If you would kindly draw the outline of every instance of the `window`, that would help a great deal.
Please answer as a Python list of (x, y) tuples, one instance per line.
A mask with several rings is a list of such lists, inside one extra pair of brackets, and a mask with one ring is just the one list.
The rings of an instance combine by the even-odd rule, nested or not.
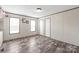
[(31, 20), (31, 31), (35, 31), (35, 20)]
[(19, 19), (17, 18), (10, 18), (10, 34), (19, 33)]

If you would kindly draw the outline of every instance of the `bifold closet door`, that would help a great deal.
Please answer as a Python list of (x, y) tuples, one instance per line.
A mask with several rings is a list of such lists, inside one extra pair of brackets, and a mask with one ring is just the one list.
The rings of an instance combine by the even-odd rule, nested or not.
[(0, 31), (0, 48), (3, 42), (3, 31)]
[(51, 37), (50, 36), (50, 17), (49, 17), (45, 19), (45, 36)]
[(45, 31), (44, 26), (44, 19), (40, 19), (39, 21), (40, 27), (39, 26), (40, 30), (40, 35), (44, 35), (44, 29)]
[(63, 14), (55, 14), (57, 15), (52, 15), (51, 18), (51, 38), (53, 38), (57, 40), (63, 41), (64, 28), (63, 23)]

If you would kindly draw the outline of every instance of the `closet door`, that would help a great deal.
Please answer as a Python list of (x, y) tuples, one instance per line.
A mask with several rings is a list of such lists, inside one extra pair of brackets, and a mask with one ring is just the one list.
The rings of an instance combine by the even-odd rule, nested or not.
[(51, 38), (53, 38), (57, 40), (63, 41), (64, 28), (63, 23), (63, 14), (55, 14), (57, 15), (52, 15), (51, 18)]
[(50, 36), (50, 17), (47, 17), (45, 20), (45, 36), (51, 37)]
[(0, 31), (0, 48), (3, 42), (3, 31)]
[(51, 38), (54, 38), (54, 16), (51, 16)]
[(40, 25), (40, 35), (44, 35), (44, 19), (40, 19), (39, 21)]

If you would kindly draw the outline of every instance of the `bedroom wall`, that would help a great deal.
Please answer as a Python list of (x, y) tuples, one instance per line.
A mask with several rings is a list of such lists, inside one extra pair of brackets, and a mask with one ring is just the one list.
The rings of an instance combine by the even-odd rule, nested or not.
[[(62, 13), (54, 14), (54, 15), (50, 15), (50, 20), (52, 21), (50, 23), (51, 25), (50, 25), (51, 26), (51, 29), (50, 30), (51, 30), (51, 38), (61, 41), (66, 42), (75, 45), (79, 46), (79, 8), (76, 9), (73, 9), (74, 10), (66, 11), (66, 12), (62, 12)], [(46, 17), (43, 17), (43, 18), (46, 18)], [(48, 17), (48, 16), (47, 17)], [(40, 20), (40, 19), (39, 20)]]
[(0, 21), (0, 30), (3, 30), (3, 23), (4, 22)]
[(2, 32), (3, 28), (3, 18), (0, 18), (0, 29)]
[[(38, 33), (37, 27), (37, 23), (38, 23), (36, 18), (28, 17), (27, 15), (27, 17), (14, 14), (7, 13), (7, 14), (9, 17), (5, 17), (4, 20), (4, 40), (8, 40), (18, 38), (27, 36), (34, 35)], [(20, 33), (16, 34), (10, 34), (9, 29), (10, 31), (9, 25), (9, 21), (10, 17), (21, 18), (20, 19)], [(36, 21), (36, 31), (35, 32), (31, 32), (30, 29), (30, 20), (33, 19)], [(23, 23), (22, 22), (22, 18), (25, 17), (29, 22), (29, 24)]]
[(78, 45), (79, 47), (79, 8), (74, 10), (62, 13), (65, 15), (63, 15), (64, 21), (64, 39), (65, 41), (75, 45)]

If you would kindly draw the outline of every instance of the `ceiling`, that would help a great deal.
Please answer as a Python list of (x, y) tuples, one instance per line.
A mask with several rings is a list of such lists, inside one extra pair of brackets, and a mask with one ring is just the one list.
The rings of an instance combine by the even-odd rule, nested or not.
[[(37, 18), (41, 17), (55, 13), (69, 9), (77, 7), (79, 7), (78, 5), (2, 5), (2, 9), (5, 11), (17, 14), (25, 15), (33, 17), (37, 17)], [(36, 8), (42, 8), (43, 11), (41, 12), (36, 12)]]

